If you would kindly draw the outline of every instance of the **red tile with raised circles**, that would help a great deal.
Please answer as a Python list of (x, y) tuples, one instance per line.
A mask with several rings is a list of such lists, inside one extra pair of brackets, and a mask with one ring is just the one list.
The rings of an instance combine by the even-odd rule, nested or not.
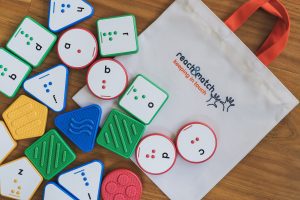
[(141, 199), (142, 191), (142, 184), (138, 176), (132, 172), (126, 169), (119, 169), (111, 172), (106, 176), (102, 184), (102, 186), (101, 191), (103, 200), (139, 200)]

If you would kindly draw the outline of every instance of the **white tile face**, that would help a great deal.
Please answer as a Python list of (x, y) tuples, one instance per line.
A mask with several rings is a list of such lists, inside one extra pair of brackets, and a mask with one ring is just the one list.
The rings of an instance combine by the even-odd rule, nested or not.
[(58, 54), (62, 62), (68, 66), (69, 67), (73, 68), (78, 69), (86, 67), (96, 58), (98, 51), (97, 41), (94, 35), (89, 31), (85, 29), (77, 28), (72, 28), (74, 29), (70, 29), (63, 34), (60, 38), (58, 42)]
[(174, 144), (167, 138), (162, 135), (157, 134), (153, 134), (147, 136), (141, 140), (137, 147), (136, 155), (136, 159), (138, 163), (138, 164), (146, 173), (155, 174), (161, 174), (166, 172), (170, 170), (173, 166), (175, 162), (176, 158), (176, 150)]
[(124, 94), (119, 103), (119, 105), (145, 124), (149, 124), (164, 104), (168, 98), (168, 94), (164, 91), (152, 83), (144, 77), (139, 74), (134, 81)]
[(4, 49), (0, 47), (0, 91), (4, 94), (9, 97), (13, 97), (19, 89), (23, 81), (28, 75), (31, 71), (31, 67), (24, 62), (21, 61)]
[(13, 161), (3, 165), (0, 168), (1, 185), (0, 186), (1, 190), (1, 195), (15, 199), (19, 199), (24, 200), (30, 199), (38, 188), (41, 183), (43, 179), (39, 173), (38, 173), (34, 167), (26, 157), (21, 158)]
[(57, 185), (53, 183), (49, 182), (45, 187), (43, 200), (73, 200), (73, 198), (69, 195), (61, 188)]
[(13, 139), (8, 130), (4, 122), (2, 121), (0, 121), (0, 165), (2, 162), (15, 148), (17, 144), (16, 143)]
[(99, 42), (100, 48), (100, 55), (105, 56), (120, 54), (133, 53), (137, 51), (138, 49), (136, 26), (135, 17), (131, 15), (124, 16), (109, 18), (101, 19), (97, 21), (98, 27)]
[(213, 131), (207, 126), (203, 124), (197, 123), (191, 123), (182, 128), (178, 134), (176, 144), (179, 152), (182, 157), (186, 160), (190, 162), (197, 163), (203, 162), (209, 159), (214, 153), (216, 149), (217, 143), (216, 137)]
[(70, 1), (64, 0), (51, 0), (50, 2), (49, 15), (49, 27), (52, 31), (56, 32), (64, 30), (66, 28), (76, 24), (83, 20), (88, 18), (92, 16), (93, 14), (93, 8), (88, 2), (81, 0), (74, 0)]
[(39, 66), (44, 59), (48, 54), (54, 44), (56, 40), (56, 36), (41, 25), (34, 21), (30, 17), (26, 17), (22, 22), (10, 40), (7, 44), (7, 48), (29, 63), (30, 64), (35, 67)]
[(84, 200), (98, 199), (100, 195), (100, 188), (102, 180), (103, 172), (103, 164), (97, 161), (92, 162), (67, 172), (60, 175), (58, 179), (59, 184), (62, 186), (76, 197), (79, 199)]
[(111, 59), (102, 59), (93, 64), (89, 70), (87, 77), (87, 83), (90, 90), (94, 95), (100, 98), (105, 99), (110, 99), (118, 97), (124, 90), (127, 85), (128, 79), (127, 72), (125, 68), (118, 61)]
[(24, 86), (25, 91), (32, 95), (51, 109), (57, 112), (61, 111), (65, 108), (66, 102), (66, 96), (68, 88), (68, 70), (66, 66), (61, 64), (56, 66), (34, 76), (30, 78), (24, 82)]

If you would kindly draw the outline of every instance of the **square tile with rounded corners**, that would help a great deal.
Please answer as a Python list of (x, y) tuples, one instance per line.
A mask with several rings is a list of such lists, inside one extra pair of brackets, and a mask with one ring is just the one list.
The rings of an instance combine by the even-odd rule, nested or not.
[(102, 18), (97, 21), (98, 34), (100, 53), (101, 57), (113, 57), (118, 55), (131, 54), (138, 52), (139, 47), (138, 46), (138, 41), (136, 24), (135, 15), (124, 15), (122, 16), (118, 16), (106, 18)]
[(102, 179), (102, 178), (104, 171), (104, 165), (101, 161), (97, 160), (95, 160), (85, 164), (62, 173), (58, 178), (58, 183), (77, 198), (83, 200), (89, 200), (94, 199), (92, 200), (100, 199), (100, 190)]
[(8, 155), (16, 148), (17, 144), (13, 138), (12, 137), (4, 122), (0, 120), (0, 165)]
[(25, 150), (25, 154), (33, 164), (36, 168), (46, 180), (50, 180), (52, 178), (66, 167), (76, 159), (76, 155), (69, 146), (58, 133), (55, 129), (51, 129), (44, 136), (40, 138)]
[(44, 134), (47, 120), (48, 111), (47, 107), (32, 99), (24, 95), (21, 95), (4, 111), (2, 115), (5, 122), (12, 136), (16, 140), (26, 139), (29, 138), (38, 137)]
[(119, 102), (119, 105), (124, 109), (142, 122), (146, 124), (150, 124), (151, 122), (166, 102), (168, 98), (168, 94), (162, 89), (143, 75), (138, 75), (127, 90), (124, 93)]
[(23, 61), (5, 49), (4, 48), (0, 48), (0, 92), (4, 94), (6, 96), (10, 98), (14, 97), (17, 93), (23, 82), (29, 74), (31, 71), (31, 67)]
[(97, 141), (98, 144), (106, 148), (123, 157), (128, 158), (131, 156), (145, 129), (145, 125), (142, 123), (115, 109), (113, 109), (110, 113), (105, 122), (98, 136)]
[(0, 174), (1, 180), (0, 189), (1, 195), (11, 198), (16, 199), (30, 199), (34, 194), (44, 179), (42, 177), (31, 163), (26, 157), (22, 157), (5, 164), (0, 166)]
[(65, 65), (59, 64), (40, 73), (36, 74), (25, 81), (23, 87), (26, 92), (35, 98), (55, 112), (59, 112), (65, 109), (67, 100), (69, 70)]
[(57, 36), (51, 32), (39, 23), (30, 17), (26, 16), (21, 23), (6, 45), (7, 49), (8, 49), (34, 67), (40, 66), (54, 45), (57, 39)]

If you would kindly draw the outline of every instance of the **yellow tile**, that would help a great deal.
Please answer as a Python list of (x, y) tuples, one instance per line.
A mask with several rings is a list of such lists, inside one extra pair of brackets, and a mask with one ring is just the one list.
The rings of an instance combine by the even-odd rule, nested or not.
[(44, 134), (47, 120), (48, 111), (47, 107), (28, 97), (22, 94), (18, 99), (13, 102), (4, 112), (2, 115), (5, 122), (12, 136), (16, 140), (26, 139), (29, 138), (38, 137)]

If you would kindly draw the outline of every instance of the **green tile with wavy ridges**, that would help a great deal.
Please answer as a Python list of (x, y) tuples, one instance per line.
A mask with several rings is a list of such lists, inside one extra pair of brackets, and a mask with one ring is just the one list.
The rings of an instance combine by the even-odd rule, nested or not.
[(136, 147), (136, 146), (145, 130), (145, 125), (138, 121), (117, 110), (113, 109), (106, 120), (103, 126), (97, 139), (97, 143), (102, 146), (112, 151), (117, 154), (126, 158), (129, 158), (132, 154)]
[(76, 159), (76, 155), (55, 129), (53, 129), (48, 131), (45, 135), (40, 138), (25, 150), (25, 154), (35, 167), (46, 180), (48, 180), (52, 178), (66, 167)]

